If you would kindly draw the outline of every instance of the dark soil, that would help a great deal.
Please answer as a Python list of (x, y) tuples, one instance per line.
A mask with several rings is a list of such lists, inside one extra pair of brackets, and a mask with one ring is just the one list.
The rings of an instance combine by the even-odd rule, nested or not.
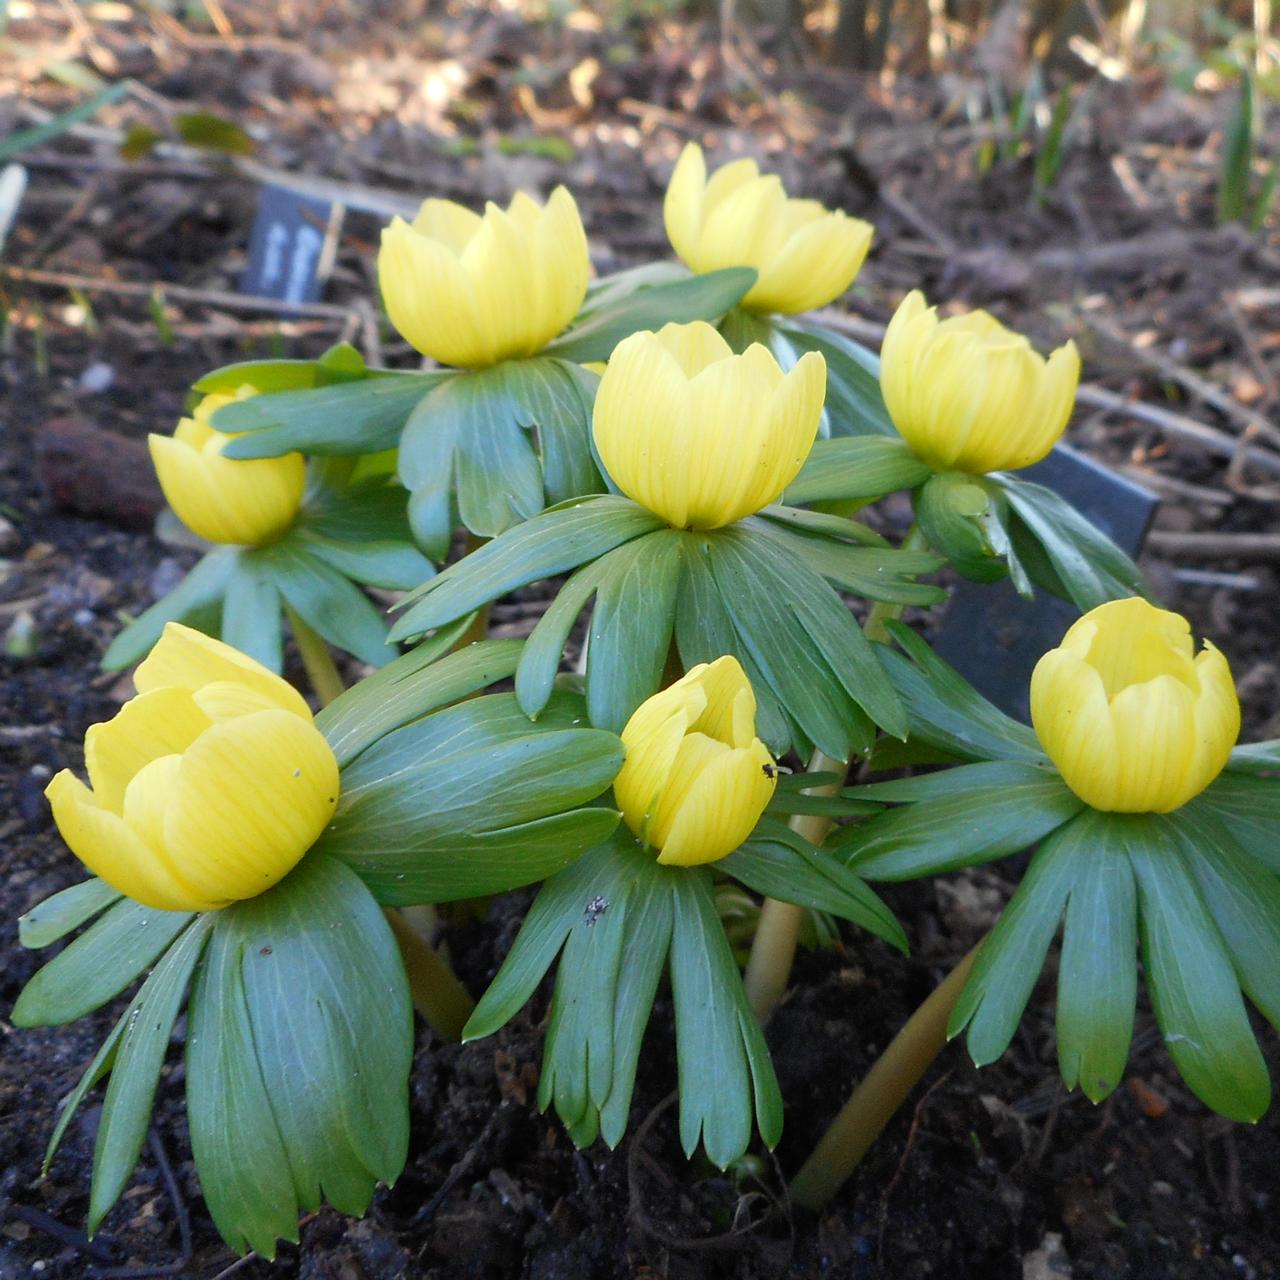
[[(821, 1221), (788, 1209), (780, 1189), (867, 1066), (937, 981), (994, 920), (1017, 875), (1006, 867), (888, 891), (915, 949), (910, 961), (848, 930), (841, 950), (804, 954), (769, 1032), (788, 1113), (776, 1162), (763, 1153), (731, 1178), (680, 1154), (669, 1100), (675, 1078), (669, 1003), (660, 997), (642, 1059), (630, 1134), (618, 1151), (575, 1151), (556, 1120), (534, 1109), (546, 993), (492, 1040), (457, 1048), (421, 1029), (412, 1085), (413, 1139), (407, 1171), (359, 1223), (321, 1211), (275, 1262), (235, 1260), (206, 1217), (186, 1140), (179, 1044), (160, 1090), (153, 1134), (133, 1184), (92, 1243), (83, 1234), (97, 1110), (85, 1104), (46, 1178), (39, 1163), (60, 1104), (110, 1025), (111, 1009), (67, 1028), (5, 1032), (0, 1072), (0, 1277), (285, 1276), (346, 1280), (406, 1277), (861, 1277), (889, 1280), (1184, 1280), (1280, 1276), (1280, 1135), (1273, 1115), (1250, 1130), (1211, 1116), (1177, 1081), (1148, 1010), (1141, 1010), (1128, 1083), (1097, 1109), (1058, 1084), (1052, 1024), (1052, 963), (1006, 1058), (979, 1073), (951, 1046)], [(942, 86), (904, 84), (897, 93), (820, 68), (762, 62), (774, 85), (801, 90), (809, 103), (736, 89), (697, 30), (536, 27), (474, 9), (423, 25), (390, 5), (373, 6), (367, 26), (328, 7), (294, 4), (272, 31), (267, 10), (233, 9), (243, 48), (206, 33), (187, 47), (166, 26), (98, 32), (129, 72), (171, 101), (230, 112), (257, 127), (269, 163), (381, 186), (476, 199), (565, 178), (578, 191), (602, 270), (666, 250), (657, 216), (662, 182), (683, 136), (742, 137), (795, 184), (877, 222), (877, 248), (851, 299), (856, 316), (882, 323), (906, 287), (989, 306), (1045, 344), (1073, 332), (1085, 352), (1086, 378), (1239, 434), (1246, 412), (1274, 413), (1280, 364), (1280, 300), (1243, 305), (1277, 278), (1277, 238), (1214, 230), (1212, 176), (1194, 157), (1216, 138), (1228, 101), (1174, 97), (1151, 75), (1101, 89), (1084, 134), (1044, 207), (1029, 205), (1029, 161), (1007, 162), (980, 178)], [(29, 614), (35, 652), (0, 666), (0, 842), (5, 920), (81, 876), (50, 822), (42, 788), (59, 767), (80, 767), (84, 727), (113, 714), (130, 687), (97, 665), (124, 612), (135, 613), (173, 586), (192, 554), (112, 523), (55, 509), (36, 477), (42, 425), (65, 414), (126, 437), (171, 427), (190, 381), (217, 363), (276, 350), (315, 355), (344, 331), (342, 320), (300, 316), (280, 325), (196, 301), (171, 311), (172, 342), (151, 323), (145, 299), (91, 293), (93, 324), (68, 310), (69, 294), (10, 280), (0, 472), (0, 635)], [(33, 187), (10, 244), (10, 262), (95, 277), (232, 289), (253, 208), (247, 180), (118, 168), (102, 145), (66, 139), (32, 158)], [(1079, 412), (1070, 438), (1116, 466), (1140, 467), (1166, 497), (1160, 530), (1232, 533), (1274, 530), (1274, 474), (1241, 469), (1137, 420)], [(1149, 556), (1144, 564), (1165, 597), (1229, 654), (1245, 701), (1247, 739), (1280, 733), (1274, 560), (1224, 555), (1202, 563)], [(528, 896), (516, 895), (446, 932), (458, 973), (478, 994), (508, 949)], [(369, 297), (368, 255), (377, 220), (351, 215), (329, 298)], [(1151, 349), (1224, 389), (1236, 410), (1198, 408), (1140, 356)], [(450, 58), (462, 68), (465, 94), (439, 119), (410, 89)], [(18, 948), (12, 926), (0, 963), (0, 1009), (6, 1010), (42, 959)], [(495, 148), (494, 139), (529, 135), (570, 136), (573, 161)], [(590, 55), (603, 61), (588, 107), (564, 90), (563, 75)], [(528, 600), (495, 615), (503, 634), (527, 633), (535, 612)], [(1120, 155), (1144, 193), (1145, 205), (1115, 176)], [(374, 352), (402, 360), (393, 338)], [(515, 88), (533, 78), (533, 106)]]

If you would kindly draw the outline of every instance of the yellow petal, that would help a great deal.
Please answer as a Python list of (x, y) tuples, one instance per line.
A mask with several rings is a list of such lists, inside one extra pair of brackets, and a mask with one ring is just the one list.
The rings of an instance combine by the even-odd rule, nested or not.
[(774, 421), (770, 411), (775, 391), (783, 379), (776, 362), (762, 346), (754, 344), (741, 356), (727, 358), (707, 367), (689, 382), (690, 416), (689, 452), (683, 463), (690, 478), (687, 523), (695, 528), (714, 528), (729, 524), (759, 509), (768, 500), (761, 497), (761, 484), (771, 476), (776, 448)]
[(396, 330), (418, 351), (448, 365), (468, 368), (489, 365), (495, 360), (492, 337), (480, 324), (473, 287), (457, 253), (440, 241), (416, 231), (398, 217), (382, 231), (378, 262), (379, 283), (387, 313)]
[(653, 810), (647, 830), (648, 841), (659, 850), (664, 848), (671, 830), (682, 810), (689, 795), (703, 772), (722, 756), (729, 754), (731, 750), (722, 742), (700, 733), (687, 730), (680, 741)]
[(695, 321), (689, 323), (669, 322), (650, 337), (673, 357), (687, 378), (692, 378), (713, 364), (733, 357), (734, 352), (720, 332), (706, 321)]
[(466, 246), (479, 230), (481, 223), (480, 215), (456, 202), (437, 198), (427, 198), (422, 204), (411, 225), (415, 232), (437, 241), (457, 255), (461, 255)]
[(330, 745), (310, 722), (286, 711), (272, 710), (244, 716), (213, 727), (185, 752), (165, 817), (164, 844), (170, 856), (196, 890), (215, 900), (241, 899), (259, 894), (282, 878), (314, 843), (332, 814), (338, 795), (338, 768)]
[(706, 165), (701, 148), (696, 143), (688, 142), (682, 151), (666, 191), (663, 208), (664, 222), (668, 236), (677, 255), (691, 267), (696, 254), (700, 232), (703, 195), (706, 182)]
[(478, 323), (490, 339), (489, 363), (530, 354), (535, 350), (539, 302), (535, 264), (531, 239), (518, 223), (491, 202), (487, 207), (480, 229), (463, 252), (461, 264), (472, 284)]
[(236, 460), (223, 457), (221, 451), (233, 437), (211, 432), (199, 451), (179, 439), (153, 435), (148, 437), (150, 452), (165, 497), (182, 522), (207, 541), (240, 545), (260, 545), (274, 540), (290, 526), (300, 506), (306, 479), (305, 459), (298, 452), (271, 459)]
[(1095, 809), (1112, 810), (1117, 798), (1118, 762), (1113, 722), (1103, 682), (1097, 672), (1074, 655), (1060, 648), (1047, 652), (1036, 665), (1031, 681), (1030, 700), (1032, 722), (1039, 741), (1069, 787)]
[[(874, 230), (871, 224), (839, 212), (823, 213), (818, 205), (819, 214), (791, 233), (776, 256), (761, 266), (759, 279), (742, 301), (742, 307), (758, 311), (793, 314), (827, 305), (849, 288), (862, 266), (870, 247)], [(807, 202), (789, 201), (788, 212), (795, 206)]]
[(731, 655), (725, 655), (708, 664), (699, 664), (683, 678), (705, 695), (705, 707), (690, 719), (689, 729), (718, 740), (733, 748), (747, 747), (754, 739), (756, 704), (754, 692), (738, 659)]
[(1186, 785), (1194, 753), (1194, 705), (1191, 691), (1172, 676), (1165, 675), (1126, 687), (1110, 700), (1115, 739), (1116, 761), (1111, 809), (1126, 812), (1168, 812), (1180, 806), (1188, 797)]
[(1194, 661), (1197, 689), (1194, 710), (1194, 742), (1187, 774), (1188, 799), (1199, 793), (1215, 779), (1225, 766), (1239, 736), (1241, 721), (1239, 700), (1227, 660), (1218, 649), (1206, 640), (1202, 651)]
[(746, 264), (760, 270), (780, 251), (787, 235), (785, 211), (786, 197), (779, 179), (773, 175), (765, 175), (739, 186), (720, 200), (712, 202), (709, 191), (701, 240), (698, 252), (700, 272)]
[(657, 861), (669, 865), (699, 865), (719, 859), (734, 851), (750, 836), (774, 792), (777, 781), (772, 769), (773, 761), (766, 748), (758, 740), (746, 748), (722, 751), (705, 764), (688, 790), (663, 843)]
[(686, 461), (690, 430), (688, 382), (677, 361), (652, 333), (636, 333), (617, 345), (598, 388), (593, 413), (593, 438), (605, 470), (624, 494), (670, 522), (675, 527), (684, 527), (688, 509), (689, 476)]
[(151, 689), (128, 701), (111, 720), (93, 725), (86, 731), (84, 749), (86, 767), (97, 805), (117, 814), (121, 813), (126, 788), (137, 772), (156, 758), (184, 751), (211, 723), (209, 716), (196, 703), (189, 689), (171, 687)]
[[(626, 754), (623, 766), (614, 781), (615, 800), (629, 828), (644, 840), (651, 839), (651, 825), (667, 785), (689, 722), (689, 715), (683, 708), (674, 707), (642, 726), (635, 726), (634, 716), (623, 735)], [(650, 717), (656, 716), (658, 709), (650, 709)]]
[(140, 694), (163, 688), (199, 690), (208, 685), (223, 682), (242, 685), (271, 704), (311, 722), (311, 712), (302, 696), (287, 682), (235, 648), (179, 623), (171, 622), (165, 625), (161, 638), (135, 672), (134, 684)]
[(68, 770), (62, 770), (51, 780), (45, 792), (50, 802), (57, 827), (71, 851), (91, 872), (128, 897), (159, 910), (183, 911), (203, 909), (193, 905), (180, 886), (174, 883), (146, 843), (127, 826), (123, 818), (98, 806), (91, 792)]
[(532, 257), (537, 274), (539, 299), (537, 315), (533, 330), (531, 351), (538, 351), (561, 333), (576, 316), (585, 298), (590, 272), (590, 262), (586, 235), (576, 203), (566, 187), (558, 186), (532, 224)]

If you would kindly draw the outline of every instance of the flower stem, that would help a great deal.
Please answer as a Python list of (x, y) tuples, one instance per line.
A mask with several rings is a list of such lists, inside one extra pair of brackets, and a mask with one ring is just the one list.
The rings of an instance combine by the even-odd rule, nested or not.
[(460, 1040), (463, 1028), (475, 1007), (474, 1000), (440, 955), (399, 911), (388, 908), (385, 913), (400, 948), (414, 1007), (429, 1025), (443, 1038), (456, 1042)]
[(877, 1060), (845, 1104), (790, 1184), (789, 1191), (792, 1202), (815, 1211), (821, 1210), (856, 1169), (865, 1154), (947, 1042), (946, 1027), (982, 943), (978, 944), (959, 962), (930, 996), (920, 1005)]
[[(798, 934), (806, 909), (798, 905), (765, 898), (744, 977), (744, 984), (748, 998), (758, 1018), (764, 1022), (786, 989), (796, 950)], [(816, 749), (809, 762), (807, 772), (836, 772), (839, 776), (834, 782), (805, 790), (802, 794), (828, 796), (838, 793), (847, 771), (847, 762), (835, 759)], [(815, 845), (820, 845), (831, 827), (832, 819), (824, 815), (798, 815), (791, 817), (790, 828)]]
[(322, 705), (327, 705), (346, 690), (344, 682), (337, 669), (327, 642), (289, 606), (285, 604), (285, 611), (311, 686)]

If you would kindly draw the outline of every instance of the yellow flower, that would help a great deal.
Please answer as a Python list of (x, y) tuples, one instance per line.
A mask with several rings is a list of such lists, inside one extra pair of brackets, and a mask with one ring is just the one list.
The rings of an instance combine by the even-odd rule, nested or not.
[(907, 295), (888, 326), (881, 352), (881, 386), (893, 423), (917, 455), (935, 469), (978, 473), (1027, 467), (1043, 458), (1062, 434), (1072, 411), (1081, 366), (1075, 344), (1069, 341), (1045, 359), (1036, 353), (1024, 336), (1004, 327), (984, 310), (940, 321), (918, 290)]
[(448, 200), (427, 199), (411, 224), (398, 217), (383, 231), (377, 269), (385, 306), (393, 325), (414, 348), (446, 365), (475, 369), (536, 353), (560, 333), (576, 315), (585, 295), (590, 270), (586, 237), (574, 199), (564, 187), (557, 187), (544, 207), (518, 192), (505, 211), (489, 202), (483, 216)]
[(777, 175), (761, 175), (754, 159), (739, 159), (721, 167), (708, 179), (701, 147), (692, 142), (685, 146), (670, 181), (664, 201), (664, 220), (669, 239), (679, 257), (697, 274), (735, 266), (755, 267), (759, 279), (739, 304), (748, 311), (795, 313), (826, 305), (850, 287), (866, 256), (875, 229), (868, 223), (828, 209), (816, 200), (788, 198)]
[(726, 655), (709, 664), (698, 664), (676, 683), (647, 699), (635, 712), (621, 734), (626, 751), (625, 762), (614, 783), (615, 799), (629, 828), (658, 853), (659, 863), (692, 866), (714, 861), (734, 851), (750, 835), (775, 790), (777, 773), (770, 752), (755, 735), (755, 696), (737, 659)]
[(67, 769), (57, 774), (45, 789), (59, 830), (73, 853), (108, 884), (147, 906), (172, 911), (207, 911), (259, 894), (278, 882), (314, 843), (334, 811), (339, 785), (337, 761), (300, 695), (282, 679), (228, 645), (171, 622), (135, 675), (136, 694), (111, 721), (90, 726), (85, 739), (85, 763), (92, 790)]
[(189, 417), (181, 419), (172, 437), (152, 433), (148, 438), (151, 456), (166, 500), (185, 525), (208, 542), (255, 546), (274, 541), (292, 524), (301, 503), (307, 476), (304, 456), (296, 452), (273, 458), (238, 460), (223, 457), (223, 448), (238, 435), (218, 432), (209, 424), (212, 415), (225, 405), (257, 393), (247, 385), (234, 394), (212, 394), (204, 397)]
[(1197, 656), (1186, 618), (1134, 598), (1110, 602), (1090, 611), (1069, 629), (1059, 647), (1043, 655), (1033, 673), (1030, 698), (1033, 724), (1042, 745), (1073, 792), (1095, 809), (1120, 812), (1168, 812), (1179, 808), (1207, 787), (1223, 768), (1240, 732), (1240, 709), (1231, 674), (1224, 656), (1207, 640)]
[(597, 450), (610, 476), (626, 495), (679, 528), (716, 528), (736, 521), (774, 502), (803, 466), (815, 439), (825, 394), (826, 368), (821, 355), (807, 352), (785, 376), (772, 355), (759, 343), (737, 356), (711, 324), (696, 322), (631, 335), (616, 347), (600, 383), (594, 407), (593, 432)]

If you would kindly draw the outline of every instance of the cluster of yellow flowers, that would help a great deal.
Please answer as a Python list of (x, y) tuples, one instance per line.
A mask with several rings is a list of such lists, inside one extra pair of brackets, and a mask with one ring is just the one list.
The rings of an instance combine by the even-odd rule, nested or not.
[[(337, 767), (300, 698), (281, 680), (219, 643), (173, 625), (137, 675), (138, 697), (85, 741), (91, 792), (64, 770), (48, 787), (57, 820), (72, 848), (110, 883), (150, 905), (199, 910), (262, 891), (287, 871), (320, 831), (337, 795)], [(819, 429), (826, 391), (825, 360), (809, 352), (786, 372), (760, 343), (737, 355), (713, 325), (698, 321), (632, 335), (617, 346), (602, 375), (594, 408), (593, 435), (600, 459), (620, 491), (679, 529), (716, 529), (774, 503), (804, 465)], [(1110, 811), (1169, 811), (1199, 793), (1221, 770), (1239, 729), (1239, 708), (1227, 663), (1211, 645), (1195, 657), (1186, 620), (1135, 599), (1107, 604), (1079, 621), (1036, 669), (1031, 693), (1035, 731), (1069, 785), (1090, 805)], [(411, 223), (397, 217), (383, 234), (378, 277), (391, 321), (419, 352), (461, 369), (476, 369), (539, 352), (575, 318), (588, 288), (587, 241), (573, 197), (561, 186), (543, 206), (523, 194), (480, 215), (451, 202), (429, 198)], [(1028, 466), (1044, 456), (1066, 427), (1079, 375), (1079, 356), (1070, 341), (1046, 358), (984, 311), (943, 320), (913, 291), (891, 319), (882, 350), (881, 385), (891, 419), (914, 452), (933, 469), (977, 473)], [(691, 865), (721, 858), (748, 836), (774, 791), (775, 764), (755, 732), (755, 697), (736, 658), (701, 665), (641, 706), (622, 734), (628, 753), (614, 791), (628, 826), (667, 863)], [(759, 277), (740, 305), (749, 311), (793, 313), (826, 304), (846, 290), (868, 254), (872, 226), (811, 201), (788, 198), (777, 178), (740, 159), (708, 176), (701, 150), (691, 143), (680, 157), (665, 198), (664, 218), (675, 251), (694, 272), (750, 265)], [(296, 516), (306, 478), (302, 455), (236, 463), (221, 456), (228, 439), (208, 425), (213, 411), (254, 389), (206, 397), (169, 437), (151, 436), (152, 455), (170, 505), (191, 528), (209, 541), (257, 545), (279, 537)], [(228, 809), (207, 779), (237, 777), (238, 804)]]

